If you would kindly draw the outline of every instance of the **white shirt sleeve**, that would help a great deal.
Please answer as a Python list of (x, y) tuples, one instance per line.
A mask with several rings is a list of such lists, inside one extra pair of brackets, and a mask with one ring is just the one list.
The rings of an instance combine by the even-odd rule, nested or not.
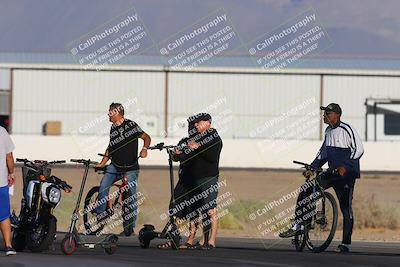
[(3, 143), (5, 150), (6, 154), (8, 154), (12, 152), (15, 148), (15, 146), (11, 138), (6, 130), (2, 127), (0, 127), (0, 131), (1, 139), (0, 139)]

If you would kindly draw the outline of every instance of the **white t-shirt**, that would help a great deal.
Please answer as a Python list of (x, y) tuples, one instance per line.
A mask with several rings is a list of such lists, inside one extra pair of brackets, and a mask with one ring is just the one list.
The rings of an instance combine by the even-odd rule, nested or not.
[(0, 126), (0, 187), (3, 187), (8, 185), (8, 171), (6, 163), (6, 155), (14, 150), (15, 147), (6, 129)]

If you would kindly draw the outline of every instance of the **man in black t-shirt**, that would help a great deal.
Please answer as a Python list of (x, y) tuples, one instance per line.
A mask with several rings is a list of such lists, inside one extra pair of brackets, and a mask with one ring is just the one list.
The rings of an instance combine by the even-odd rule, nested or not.
[(133, 223), (132, 227), (134, 229), (137, 215), (136, 194), (136, 186), (139, 173), (138, 154), (138, 138), (142, 138), (144, 142), (143, 147), (140, 152), (140, 157), (143, 158), (147, 157), (147, 148), (150, 146), (151, 140), (150, 136), (143, 131), (135, 122), (124, 118), (124, 109), (122, 105), (118, 103), (111, 103), (108, 114), (110, 122), (112, 122), (110, 133), (110, 139), (108, 147), (102, 160), (96, 167), (103, 168), (110, 158), (111, 160), (111, 164), (107, 166), (106, 172), (101, 182), (98, 197), (98, 207), (93, 211), (98, 214), (106, 212), (106, 201), (104, 201), (108, 195), (110, 186), (118, 179), (126, 175), (128, 184), (129, 194), (132, 199), (126, 202), (130, 204), (130, 211), (133, 211), (132, 217), (133, 219)]

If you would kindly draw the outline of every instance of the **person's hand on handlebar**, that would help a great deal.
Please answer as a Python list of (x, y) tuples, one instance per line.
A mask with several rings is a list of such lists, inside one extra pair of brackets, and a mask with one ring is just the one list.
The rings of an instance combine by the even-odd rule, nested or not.
[(191, 139), (188, 143), (188, 147), (192, 150), (196, 150), (199, 146), (199, 144), (192, 140)]
[(147, 148), (145, 147), (144, 146), (140, 152), (140, 157), (142, 158), (146, 158), (148, 153), (147, 152)]
[(98, 164), (93, 166), (95, 170), (97, 169), (101, 169), (105, 167), (107, 165), (105, 164), (100, 163)]
[(94, 166), (95, 169), (101, 169), (105, 167), (107, 163), (108, 159), (107, 157), (103, 157), (102, 161)]
[(177, 156), (178, 155), (182, 154), (182, 151), (178, 148), (180, 147), (176, 147), (174, 148), (174, 152)]
[(306, 170), (302, 173), (304, 177), (308, 179), (315, 174), (314, 173), (314, 172), (310, 170)]

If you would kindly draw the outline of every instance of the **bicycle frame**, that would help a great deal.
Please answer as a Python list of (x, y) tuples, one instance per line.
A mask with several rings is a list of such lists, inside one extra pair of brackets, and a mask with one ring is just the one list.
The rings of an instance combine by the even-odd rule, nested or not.
[[(121, 204), (125, 201), (123, 192), (125, 191), (124, 188), (128, 187), (127, 176), (124, 172), (123, 178), (119, 179), (112, 184), (112, 186), (114, 186), (118, 187), (118, 192), (115, 198), (114, 204), (113, 202), (112, 204), (112, 199), (109, 197), (107, 200), (107, 207), (110, 212), (111, 213), (107, 216), (110, 217), (114, 214), (114, 209), (120, 202)], [(122, 180), (122, 183), (119, 184), (119, 180)]]

